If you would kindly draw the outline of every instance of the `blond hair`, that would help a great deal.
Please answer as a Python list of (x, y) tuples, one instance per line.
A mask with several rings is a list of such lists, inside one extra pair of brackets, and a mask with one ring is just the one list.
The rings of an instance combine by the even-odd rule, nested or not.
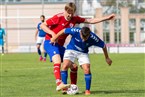
[(72, 2), (68, 3), (65, 5), (65, 11), (71, 11), (75, 12), (76, 10), (76, 5)]

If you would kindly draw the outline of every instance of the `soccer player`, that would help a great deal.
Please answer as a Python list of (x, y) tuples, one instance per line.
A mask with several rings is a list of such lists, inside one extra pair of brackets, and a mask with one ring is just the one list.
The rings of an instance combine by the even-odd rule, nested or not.
[[(107, 20), (109, 20), (115, 17), (115, 15), (113, 14), (106, 16), (105, 16), (101, 18), (88, 19), (80, 17), (81, 16), (74, 15), (76, 10), (76, 5), (74, 3), (70, 2), (65, 5), (64, 12), (57, 14), (50, 18), (46, 20), (47, 21), (41, 24), (41, 28), (47, 33), (45, 37), (44, 48), (46, 52), (47, 52), (49, 56), (51, 61), (53, 62), (54, 66), (54, 73), (56, 81), (57, 86), (56, 90), (60, 90), (68, 86), (64, 84), (63, 84), (61, 80), (60, 68), (64, 53), (65, 49), (63, 46), (66, 38), (67, 36), (66, 34), (59, 37), (58, 41), (59, 42), (55, 44), (57, 45), (53, 45), (50, 43), (50, 39), (55, 36), (58, 32), (65, 28), (72, 27), (73, 27), (76, 25), (74, 24), (87, 23), (93, 24), (98, 23)], [(70, 75), (71, 83), (72, 84), (76, 84), (77, 80), (77, 65), (76, 68), (71, 69)]]
[(86, 88), (85, 95), (90, 95), (91, 80), (92, 78), (90, 67), (90, 63), (88, 54), (88, 50), (90, 46), (97, 46), (101, 48), (102, 48), (107, 63), (110, 65), (112, 64), (112, 60), (109, 58), (107, 50), (105, 44), (97, 35), (90, 31), (91, 30), (87, 27), (82, 27), (84, 28), (67, 28), (63, 30), (60, 31), (55, 37), (51, 38), (51, 43), (54, 43), (58, 37), (63, 36), (61, 35), (68, 34), (72, 36), (72, 37), (69, 44), (68, 44), (63, 58), (63, 62), (61, 74), (62, 80), (65, 83), (67, 83), (67, 74), (68, 68), (73, 68), (72, 63), (74, 63), (75, 59), (78, 59), (78, 62), (79, 64), (82, 68), (84, 72), (85, 80), (86, 84)]
[(4, 41), (6, 34), (5, 29), (1, 27), (1, 23), (0, 25), (0, 45), (2, 48), (2, 56), (4, 53)]
[(40, 27), (41, 23), (43, 23), (45, 21), (45, 17), (46, 16), (42, 15), (40, 17), (41, 22), (40, 23), (38, 23), (35, 35), (35, 38), (37, 46), (37, 51), (39, 56), (40, 56), (39, 60), (42, 61), (46, 62), (44, 61), (46, 61), (47, 54), (44, 50), (44, 56), (43, 58), (41, 52), (40, 48), (45, 39), (46, 32), (43, 31)]

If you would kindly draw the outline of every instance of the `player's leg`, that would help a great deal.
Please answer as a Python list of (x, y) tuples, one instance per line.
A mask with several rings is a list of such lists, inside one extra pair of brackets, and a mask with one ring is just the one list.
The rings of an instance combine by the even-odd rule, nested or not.
[[(46, 62), (47, 52), (44, 50), (44, 54), (43, 61)], [(45, 38), (44, 36), (43, 39), (41, 42), (41, 43), (43, 46), (44, 49), (44, 44)]]
[[(77, 84), (77, 72), (78, 68), (77, 64), (74, 63), (74, 60), (77, 55), (75, 54), (78, 54), (74, 52), (76, 51), (69, 50), (71, 51), (66, 50), (66, 55), (64, 56), (68, 56), (69, 54), (70, 59), (72, 62), (70, 66), (71, 71), (70, 72), (70, 76), (71, 84)], [(71, 57), (71, 55), (72, 55), (72, 56)]]
[[(63, 63), (61, 72), (62, 82), (65, 84), (67, 84), (68, 74), (68, 68), (70, 68), (72, 64), (72, 62), (70, 60), (66, 59), (62, 61), (64, 62)], [(62, 90), (62, 94), (66, 94), (67, 92), (67, 88), (66, 88)]]
[(86, 85), (86, 88), (85, 95), (90, 95), (91, 82), (92, 78), (90, 67), (90, 63), (89, 59), (88, 54), (82, 53), (83, 54), (79, 54), (78, 59), (78, 61), (82, 68), (84, 72), (85, 81)]
[(47, 55), (47, 54), (48, 53), (44, 52), (44, 56), (43, 60), (45, 63)]
[(37, 51), (39, 56), (39, 60), (42, 61), (43, 59), (43, 57), (42, 57), (40, 48), (41, 44), (37, 44)]
[(48, 55), (49, 55), (51, 63), (52, 61), (54, 65), (54, 68), (53, 72), (54, 70), (54, 75), (56, 80), (56, 84), (59, 85), (61, 82), (61, 76), (59, 72), (60, 72), (61, 59), (60, 56), (58, 48), (58, 46), (50, 44), (49, 42), (51, 41), (48, 40), (44, 42), (44, 48)]
[(54, 56), (53, 54), (52, 61), (54, 65), (54, 74), (56, 81), (57, 87), (61, 82), (61, 76), (60, 71), (61, 63), (61, 59), (59, 54), (55, 54)]
[(0, 39), (0, 44), (2, 51), (2, 55), (4, 52), (4, 43), (3, 39)]
[[(64, 54), (63, 60), (64, 58), (63, 63), (61, 73), (62, 80), (64, 84), (67, 84), (68, 72), (68, 68), (72, 67), (70, 68), (74, 67), (72, 65), (75, 59), (75, 57), (72, 51), (70, 50), (66, 50)], [(65, 94), (66, 94), (67, 89), (63, 89), (62, 93)]]
[(66, 59), (64, 59), (63, 62), (61, 73), (62, 80), (64, 84), (67, 84), (68, 73), (68, 69), (70, 66), (71, 64), (72, 66), (72, 62), (70, 60)]
[(41, 56), (41, 51), (40, 47), (43, 39), (41, 37), (37, 37), (37, 42), (36, 40), (37, 48), (37, 52), (39, 56), (39, 60), (42, 61), (43, 59), (42, 54)]
[(60, 70), (61, 64), (61, 59), (59, 54), (57, 54), (53, 56), (52, 59), (52, 60), (54, 64), (54, 74), (56, 81), (57, 86), (56, 89), (57, 91), (70, 87), (70, 84), (64, 84), (61, 79), (61, 74)]
[(57, 88), (55, 89), (58, 91), (64, 88), (66, 88), (70, 86), (71, 85), (66, 85), (62, 83), (61, 78), (60, 68), (61, 64), (61, 58), (59, 50), (59, 46), (56, 44), (57, 45), (52, 45), (49, 40), (48, 40), (44, 42), (44, 48), (48, 55), (49, 55), (51, 63), (52, 61), (54, 65), (54, 71), (53, 69), (54, 73), (54, 74), (56, 81)]
[(70, 76), (71, 84), (77, 84), (77, 74), (78, 68), (77, 64), (73, 63), (70, 69), (71, 71), (70, 72)]
[(67, 79), (68, 73), (67, 72), (68, 68), (72, 67), (72, 65), (75, 59), (75, 55), (73, 50), (65, 50), (64, 56), (63, 58), (63, 62), (61, 74), (62, 77), (63, 75), (62, 80), (66, 85), (67, 83)]
[[(60, 50), (62, 51), (58, 52), (58, 54), (54, 55), (52, 58), (52, 60), (54, 64), (54, 74), (56, 78), (57, 88), (56, 89), (57, 91), (70, 87), (70, 84), (65, 83), (60, 79), (62, 79), (61, 76), (61, 72), (60, 71), (62, 59), (64, 57), (59, 53), (61, 52), (63, 52), (65, 49), (64, 47), (58, 46), (59, 50), (62, 49)], [(63, 48), (64, 50), (62, 50)], [(62, 82), (63, 82), (63, 83), (62, 84)]]
[(2, 46), (2, 54), (4, 54), (4, 46)]
[(84, 64), (82, 65), (81, 65), (83, 69), (85, 78), (86, 88), (85, 94), (87, 95), (91, 95), (90, 94), (91, 83), (92, 77), (90, 69), (90, 64)]

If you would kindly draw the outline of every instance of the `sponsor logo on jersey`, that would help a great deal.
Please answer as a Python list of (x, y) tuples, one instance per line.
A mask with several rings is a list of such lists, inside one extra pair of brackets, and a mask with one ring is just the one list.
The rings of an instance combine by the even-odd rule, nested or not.
[(71, 23), (69, 24), (70, 28), (74, 27), (74, 24)]
[(64, 23), (61, 25), (64, 26)]
[(56, 51), (52, 52), (55, 54), (56, 54)]

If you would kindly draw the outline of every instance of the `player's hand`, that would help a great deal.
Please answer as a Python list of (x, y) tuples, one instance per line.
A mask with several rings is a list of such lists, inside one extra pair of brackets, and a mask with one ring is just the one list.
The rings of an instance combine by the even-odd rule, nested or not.
[(112, 20), (110, 19), (114, 20), (115, 18), (115, 14), (112, 14), (108, 16), (107, 20)]
[(50, 43), (55, 45), (56, 41), (53, 37), (50, 39)]
[(107, 62), (110, 67), (112, 63), (112, 61), (110, 58), (106, 58), (106, 62)]
[(50, 43), (55, 43), (55, 41), (53, 37), (50, 39)]

